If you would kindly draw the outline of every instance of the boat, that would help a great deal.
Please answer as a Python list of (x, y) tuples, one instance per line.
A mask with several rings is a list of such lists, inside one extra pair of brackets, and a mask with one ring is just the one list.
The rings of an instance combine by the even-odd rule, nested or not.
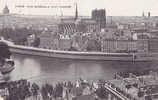
[(0, 67), (0, 84), (6, 82), (10, 79), (9, 76), (10, 78), (10, 73), (15, 69), (14, 65), (14, 61), (10, 59), (9, 60), (5, 60), (5, 61), (4, 65)]
[(15, 67), (14, 66), (14, 61), (10, 59), (8, 60), (6, 60), (3, 66), (3, 67), (0, 68), (0, 73), (1, 71), (2, 75), (7, 74), (13, 71)]

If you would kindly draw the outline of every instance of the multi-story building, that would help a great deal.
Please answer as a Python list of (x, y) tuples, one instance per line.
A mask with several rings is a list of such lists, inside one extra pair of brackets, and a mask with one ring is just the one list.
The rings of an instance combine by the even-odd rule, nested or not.
[(40, 40), (40, 44), (39, 47), (41, 48), (50, 49), (54, 49), (55, 50), (59, 49), (59, 35), (58, 34), (45, 31), (39, 36)]
[(101, 43), (101, 48), (102, 50), (100, 51), (105, 52), (116, 52), (116, 41), (111, 39), (105, 39), (107, 40), (103, 40)]
[(54, 38), (52, 34), (48, 32), (44, 32), (39, 36), (40, 38), (40, 43), (39, 47), (42, 48), (49, 49), (53, 49), (53, 40)]
[(149, 39), (148, 42), (148, 51), (151, 52), (158, 52), (158, 40), (156, 39)]
[(144, 39), (140, 39), (138, 40), (137, 41), (137, 45), (136, 43), (137, 49), (140, 53), (141, 52), (148, 52), (149, 47), (148, 40)]
[(71, 39), (68, 37), (63, 37), (65, 38), (60, 38), (59, 41), (59, 48), (60, 50), (64, 50), (68, 51), (71, 47)]
[(127, 76), (127, 72), (125, 75), (121, 75), (117, 74), (115, 75), (115, 79), (109, 81), (105, 84), (105, 88), (107, 89), (108, 96), (108, 100), (157, 100), (158, 98), (158, 74), (157, 72), (149, 71), (150, 72), (146, 72), (143, 74), (139, 74), (129, 73)]
[(137, 50), (137, 41), (131, 40), (118, 40), (108, 39), (104, 39), (106, 40), (102, 40), (101, 45), (103, 53), (104, 52), (136, 52)]
[(124, 40), (108, 39), (102, 39), (101, 44), (102, 50), (101, 48), (102, 52), (158, 52), (158, 40), (156, 39), (146, 39), (130, 40)]

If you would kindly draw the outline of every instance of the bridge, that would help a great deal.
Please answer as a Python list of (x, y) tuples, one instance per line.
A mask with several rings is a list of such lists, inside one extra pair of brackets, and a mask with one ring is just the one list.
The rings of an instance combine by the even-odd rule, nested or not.
[(117, 91), (115, 90), (117, 89), (112, 88), (110, 85), (106, 84), (103, 86), (110, 92), (108, 98), (108, 100), (111, 100), (112, 95), (110, 94), (113, 94), (115, 99), (113, 100), (131, 100), (125, 96)]

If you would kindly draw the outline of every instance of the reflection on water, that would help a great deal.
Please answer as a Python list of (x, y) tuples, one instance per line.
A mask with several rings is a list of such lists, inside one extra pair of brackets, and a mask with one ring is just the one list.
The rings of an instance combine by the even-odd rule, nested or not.
[(123, 71), (132, 70), (141, 70), (145, 68), (148, 68), (153, 67), (151, 62), (145, 62), (147, 63), (141, 62), (124, 62), (114, 61), (116, 62), (108, 61), (85, 61), (73, 60), (59, 59), (43, 57), (20, 55), (14, 54), (12, 58), (15, 60), (15, 69), (11, 74), (11, 79), (15, 80), (17, 79), (26, 78), (33, 81), (40, 82), (48, 82), (66, 81), (70, 80), (72, 81), (77, 79), (81, 77), (81, 78), (93, 80), (100, 79), (112, 79), (114, 75), (114, 73)]

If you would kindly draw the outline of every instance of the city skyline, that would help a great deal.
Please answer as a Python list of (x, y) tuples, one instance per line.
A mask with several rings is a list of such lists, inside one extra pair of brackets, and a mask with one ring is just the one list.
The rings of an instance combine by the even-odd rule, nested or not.
[[(157, 12), (158, 6), (158, 1), (156, 0), (100, 0), (99, 2), (96, 0), (92, 2), (91, 0), (22, 0), (24, 1), (18, 0), (1, 0), (0, 3), (1, 8), (0, 9), (1, 13), (5, 5), (8, 5), (9, 8), (11, 13), (23, 14), (30, 15), (59, 15), (57, 16), (64, 15), (73, 16), (75, 13), (75, 3), (79, 4), (78, 5), (78, 12), (80, 16), (90, 16), (93, 9), (106, 9), (107, 15), (110, 16), (141, 16), (144, 11), (146, 17), (148, 12), (151, 12), (151, 16), (158, 16), (158, 10)], [(47, 8), (37, 8), (39, 9), (32, 7), (34, 8), (22, 8), (16, 7), (20, 5), (31, 6), (41, 5), (44, 6), (57, 6), (61, 5), (72, 6), (69, 8)]]

